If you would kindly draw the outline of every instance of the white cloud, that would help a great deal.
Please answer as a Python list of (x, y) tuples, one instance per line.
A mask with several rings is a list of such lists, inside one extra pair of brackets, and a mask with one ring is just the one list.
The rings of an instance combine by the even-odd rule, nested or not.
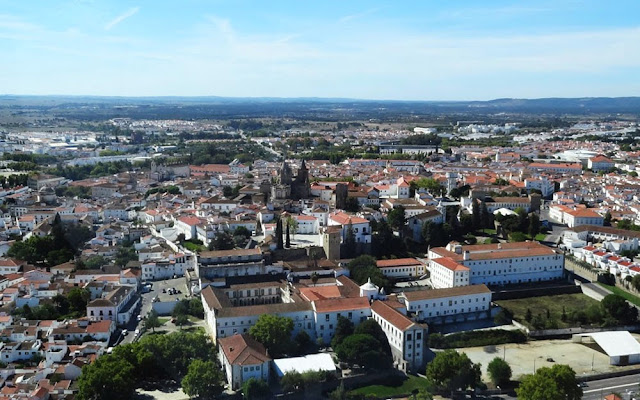
[(140, 9), (140, 7), (133, 7), (128, 10), (122, 14), (118, 16), (109, 22), (105, 25), (104, 29), (108, 31), (128, 18), (129, 18), (137, 13)]

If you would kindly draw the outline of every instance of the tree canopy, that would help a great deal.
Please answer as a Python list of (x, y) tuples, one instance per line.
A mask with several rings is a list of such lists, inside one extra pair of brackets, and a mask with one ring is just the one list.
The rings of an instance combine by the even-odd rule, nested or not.
[(267, 349), (272, 357), (277, 358), (287, 354), (291, 347), (291, 333), (293, 330), (293, 319), (271, 314), (263, 314), (258, 319), (254, 325), (250, 328), (249, 333), (253, 338), (263, 344)]
[(575, 372), (568, 365), (557, 364), (550, 368), (546, 367), (539, 368), (534, 374), (525, 376), (521, 381), (520, 386), (516, 389), (516, 393), (519, 399), (526, 400), (578, 400), (582, 398), (582, 389), (577, 383)]
[(197, 359), (190, 363), (187, 373), (182, 380), (181, 383), (184, 393), (192, 397), (211, 398), (221, 393), (223, 389), (222, 383), (224, 378), (221, 371), (213, 361), (205, 361)]
[(437, 386), (448, 391), (470, 388), (475, 388), (481, 381), (481, 375), (480, 364), (473, 364), (466, 354), (450, 349), (437, 354), (431, 363), (428, 364), (426, 371), (426, 376)]
[(487, 371), (492, 382), (496, 385), (504, 385), (510, 382), (512, 374), (511, 368), (507, 362), (500, 358), (496, 356), (487, 366)]

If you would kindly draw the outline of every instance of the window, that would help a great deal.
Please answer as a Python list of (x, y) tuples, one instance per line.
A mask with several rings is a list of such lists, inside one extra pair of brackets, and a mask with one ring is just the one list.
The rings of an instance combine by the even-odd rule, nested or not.
[(327, 321), (327, 323), (330, 319), (330, 318), (329, 314), (326, 314), (325, 317), (325, 321)]

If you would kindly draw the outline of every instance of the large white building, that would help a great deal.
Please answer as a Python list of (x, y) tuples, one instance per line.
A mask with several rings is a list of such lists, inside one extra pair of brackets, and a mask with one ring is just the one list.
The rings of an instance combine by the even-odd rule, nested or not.
[(403, 306), (396, 302), (388, 302), (377, 300), (371, 305), (372, 317), (381, 327), (386, 336), (392, 351), (394, 366), (399, 369), (406, 372), (410, 371), (414, 372), (422, 370), (426, 364), (427, 346), (426, 337), (427, 339), (428, 330), (426, 325), (416, 323), (406, 316), (406, 311), (401, 307), (402, 312), (392, 306), (395, 304)]
[(398, 299), (405, 304), (409, 315), (413, 316), (418, 321), (433, 323), (451, 323), (486, 318), (490, 317), (491, 290), (484, 284), (442, 289), (435, 289), (403, 292)]
[(550, 207), (549, 217), (554, 220), (560, 223), (565, 224), (570, 228), (582, 225), (593, 225), (602, 226), (604, 223), (604, 217), (599, 214), (592, 209), (590, 209), (583, 207), (577, 207), (573, 208), (563, 205), (554, 205)]
[(460, 286), (484, 284), (491, 285), (499, 285), (553, 280), (562, 278), (564, 269), (564, 255), (553, 249), (536, 242), (503, 243), (465, 246), (452, 242), (446, 247), (433, 248), (429, 250), (429, 269), (431, 273), (433, 288), (450, 288)]

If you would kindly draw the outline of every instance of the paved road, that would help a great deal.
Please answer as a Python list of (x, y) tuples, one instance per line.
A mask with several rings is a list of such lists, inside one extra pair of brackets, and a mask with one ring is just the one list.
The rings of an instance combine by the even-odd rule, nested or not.
[(614, 392), (623, 395), (623, 399), (627, 400), (635, 398), (640, 400), (640, 375), (635, 375), (627, 376), (588, 382), (588, 386), (583, 388), (583, 400), (601, 400), (606, 396)]
[[(152, 286), (149, 292), (141, 294), (141, 300), (131, 321), (124, 327), (128, 332), (127, 336), (119, 336), (115, 344), (124, 344), (133, 342), (136, 338), (135, 333), (136, 329), (142, 330), (144, 322), (142, 318), (139, 322), (136, 316), (140, 315), (144, 318), (151, 310), (153, 299), (157, 296), (164, 301), (176, 300), (187, 296), (186, 284), (184, 276), (179, 278), (152, 282)], [(181, 290), (183, 294), (174, 295), (170, 295), (167, 293), (162, 293), (163, 289), (167, 290), (170, 288), (175, 288)]]

